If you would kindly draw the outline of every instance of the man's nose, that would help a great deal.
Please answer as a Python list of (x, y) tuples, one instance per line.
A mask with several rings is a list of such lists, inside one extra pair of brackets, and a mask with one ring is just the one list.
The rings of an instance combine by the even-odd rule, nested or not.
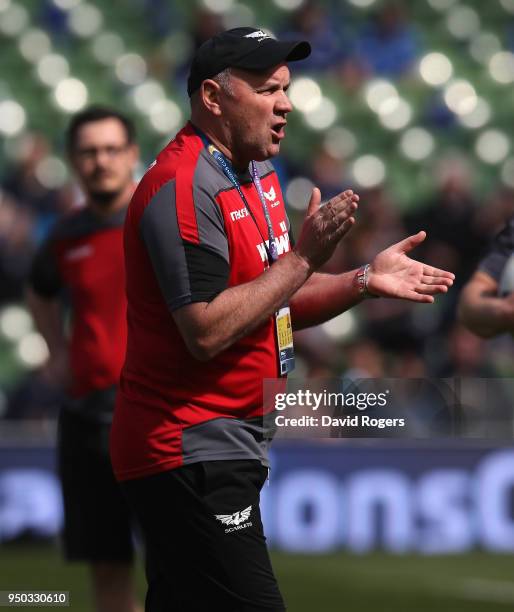
[(285, 114), (291, 112), (293, 109), (291, 102), (285, 91), (282, 91), (280, 96), (277, 102), (276, 107), (277, 111), (280, 111), (280, 113)]
[(109, 150), (104, 148), (100, 148), (96, 151), (95, 160), (98, 165), (104, 165), (108, 164), (111, 159), (111, 156)]
[(96, 150), (96, 153), (94, 159), (94, 163), (96, 170), (104, 170), (108, 168), (112, 163), (112, 159), (107, 150), (103, 149)]

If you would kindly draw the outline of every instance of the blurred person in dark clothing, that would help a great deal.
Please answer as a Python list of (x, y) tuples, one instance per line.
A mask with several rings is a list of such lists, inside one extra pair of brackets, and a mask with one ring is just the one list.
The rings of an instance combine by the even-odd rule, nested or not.
[(488, 241), (493, 239), (502, 229), (514, 213), (514, 189), (504, 186), (500, 186), (499, 188), (486, 195), (483, 203), (476, 212), (476, 226), (480, 227), (482, 234)]
[(201, 7), (196, 9), (193, 15), (191, 32), (193, 39), (193, 53), (207, 40), (220, 32), (224, 29), (222, 14)]
[(376, 343), (369, 339), (363, 338), (345, 345), (344, 349), (346, 364), (346, 368), (343, 374), (345, 378), (351, 379), (370, 378), (374, 378), (378, 379), (386, 376), (385, 360), (385, 356)]
[(435, 266), (435, 261), (443, 261), (459, 274), (457, 284), (465, 282), (470, 275), (487, 240), (475, 222), (477, 203), (473, 194), (472, 171), (468, 161), (464, 158), (451, 156), (441, 160), (435, 171), (437, 190), (431, 201), (406, 219), (409, 228), (421, 224), (427, 228), (428, 239), (421, 249)]
[(511, 217), (507, 224), (495, 238), (492, 245), (486, 255), (480, 262), (470, 281), (465, 286), (460, 296), (459, 307), (459, 318), (466, 327), (479, 336), (488, 338), (505, 333), (514, 334), (514, 217)]
[(190, 24), (186, 34), (188, 42), (186, 43), (187, 49), (183, 57), (174, 68), (174, 72), (173, 79), (178, 90), (185, 90), (190, 64), (196, 49), (200, 47), (202, 43), (223, 30), (223, 13), (215, 12), (203, 6), (195, 6), (192, 12), (189, 20)]
[(446, 360), (436, 373), (438, 377), (474, 377), (485, 378), (498, 376), (498, 374), (491, 362), (491, 357), (487, 350), (484, 340), (472, 332), (465, 326), (459, 323), (455, 323), (445, 338), (446, 342), (446, 349), (444, 353)]
[(372, 73), (397, 77), (404, 75), (411, 69), (419, 53), (419, 44), (416, 30), (407, 18), (404, 5), (398, 2), (388, 2), (383, 4), (371, 22), (367, 21), (358, 36), (355, 45), (355, 55)]
[(296, 10), (291, 19), (293, 29), (284, 31), (282, 35), (284, 39), (298, 39), (304, 37), (311, 42), (312, 50), (311, 56), (305, 60), (302, 69), (315, 71), (332, 70), (347, 57), (347, 50), (348, 46), (345, 33), (345, 23), (337, 18), (328, 8), (312, 0), (307, 0)]
[(0, 303), (13, 302), (22, 299), (23, 293), (24, 280), (30, 267), (30, 262), (35, 250), (34, 229), (34, 215), (26, 208), (22, 206), (10, 195), (4, 191), (0, 190)]
[[(405, 233), (405, 227), (398, 211), (385, 188), (381, 186), (366, 190), (363, 194), (363, 198), (366, 203), (361, 209), (359, 222), (348, 236), (345, 245), (337, 249), (334, 257), (324, 270), (334, 273), (341, 269), (357, 267), (370, 258), (372, 252), (400, 239)], [(422, 344), (419, 331), (415, 328), (413, 317), (415, 306), (409, 302), (390, 299), (383, 299), (378, 302), (362, 304), (360, 310), (362, 330), (365, 337), (377, 343), (382, 350), (395, 352), (402, 351), (419, 351)], [(419, 225), (416, 231), (423, 226)]]
[(310, 162), (310, 177), (313, 183), (318, 185), (324, 196), (328, 199), (340, 192), (342, 186), (350, 188), (346, 170), (345, 161), (343, 157), (337, 155), (325, 145), (321, 145), (315, 152), (315, 154)]
[[(429, 203), (420, 210), (406, 217), (407, 230), (420, 226), (426, 228), (428, 238), (420, 249), (420, 257), (427, 260), (432, 265), (437, 266), (441, 265), (453, 270), (456, 275), (456, 287), (460, 289), (470, 277), (488, 240), (477, 220), (477, 203), (473, 193), (472, 176), (472, 169), (466, 158), (451, 156), (441, 159), (435, 171), (435, 177), (437, 185), (437, 192)], [(445, 309), (440, 326), (445, 327), (451, 324), (455, 317), (455, 311), (458, 292), (451, 292), (444, 301)]]
[(3, 189), (23, 208), (27, 209), (34, 216), (36, 225), (35, 230), (40, 233), (44, 234), (50, 225), (54, 222), (58, 215), (68, 207), (69, 203), (59, 189), (46, 185), (40, 174), (41, 164), (51, 155), (51, 147), (46, 137), (38, 133), (33, 133), (25, 136), (20, 146), (17, 163), (6, 172), (2, 185)]
[(20, 300), (23, 296), (23, 287), (38, 240), (44, 235), (57, 216), (64, 201), (60, 191), (44, 185), (38, 177), (38, 167), (50, 154), (51, 149), (47, 139), (42, 134), (32, 133), (24, 136), (19, 143), (15, 162), (4, 171), (0, 191), (0, 303)]
[[(457, 344), (459, 359), (453, 359), (460, 367), (460, 374), (486, 379), (501, 376), (500, 367), (496, 371), (485, 358), (484, 341), (479, 338), (491, 338), (504, 334), (514, 334), (514, 215), (494, 239), (487, 253), (482, 259), (472, 277), (461, 292), (458, 309), (459, 319), (475, 336), (474, 347), (471, 333), (465, 344), (461, 342)], [(497, 426), (500, 435), (504, 435), (507, 426), (512, 427), (512, 378), (502, 378), (501, 383), (485, 385), (488, 391), (483, 403), (487, 406), (487, 413), (477, 410), (483, 421), (491, 421), (491, 427)], [(470, 363), (473, 368), (470, 372)]]
[[(73, 117), (68, 132), (68, 157), (86, 196), (85, 206), (77, 212), (64, 216), (41, 247), (34, 260), (29, 280), (28, 303), (38, 328), (46, 340), (51, 355), (45, 371), (48, 380), (68, 394), (59, 417), (59, 464), (63, 491), (65, 515), (64, 544), (68, 560), (86, 561), (90, 564), (96, 605), (98, 612), (124, 611), (133, 612), (137, 609), (133, 580), (133, 550), (131, 518), (120, 490), (113, 477), (108, 451), (108, 440), (116, 388), (125, 353), (127, 332), (124, 264), (123, 259), (123, 225), (127, 206), (135, 187), (133, 173), (138, 157), (133, 125), (126, 117), (108, 108), (92, 107)], [(65, 317), (61, 298), (66, 290), (71, 309), (70, 338), (65, 331)]]

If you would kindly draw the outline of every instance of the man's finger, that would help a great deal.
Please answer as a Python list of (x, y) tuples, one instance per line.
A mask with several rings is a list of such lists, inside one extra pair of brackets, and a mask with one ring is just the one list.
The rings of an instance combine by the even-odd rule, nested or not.
[(350, 189), (349, 189), (338, 194), (329, 200), (330, 203), (336, 203), (339, 201), (347, 199), (351, 197), (356, 194)]
[(330, 205), (324, 213), (326, 216), (330, 215), (330, 221), (339, 224), (343, 222), (347, 217), (354, 213), (358, 206), (357, 201), (351, 200), (344, 200)]
[(337, 230), (334, 235), (337, 241), (341, 240), (351, 229), (355, 223), (355, 217), (351, 217), (345, 221)]
[(321, 195), (320, 190), (315, 186), (312, 191), (311, 197), (309, 202), (307, 211), (306, 215), (309, 216), (313, 215), (319, 208), (321, 200)]
[(397, 297), (410, 300), (411, 301), (425, 303), (433, 303), (435, 298), (431, 295), (429, 295), (422, 293), (418, 293), (413, 290), (407, 290), (401, 292)]
[(421, 231), (416, 234), (410, 236), (399, 242), (391, 247), (395, 250), (403, 253), (407, 253), (413, 249), (426, 239), (426, 231)]
[(424, 265), (423, 270), (423, 275), (425, 276), (440, 277), (453, 280), (455, 279), (455, 275), (453, 273), (427, 265)]
[(428, 295), (435, 295), (439, 293), (446, 293), (448, 290), (448, 286), (443, 284), (431, 285), (433, 284), (422, 284), (416, 288), (416, 291), (421, 294)]
[(424, 284), (431, 285), (439, 285), (443, 284), (447, 286), (447, 287), (451, 287), (453, 283), (453, 279), (449, 277), (437, 276), (423, 275), (420, 281)]
[(358, 207), (356, 202), (351, 202), (341, 210), (337, 212), (333, 219), (336, 224), (341, 224), (356, 211)]
[(347, 190), (340, 193), (332, 198), (326, 202), (325, 206), (329, 205), (328, 206), (332, 208), (337, 207), (344, 203), (351, 201), (359, 201), (359, 196), (351, 190)]

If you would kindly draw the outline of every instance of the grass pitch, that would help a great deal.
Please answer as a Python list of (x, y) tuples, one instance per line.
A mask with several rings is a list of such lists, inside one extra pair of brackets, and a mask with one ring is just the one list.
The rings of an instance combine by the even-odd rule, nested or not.
[[(381, 554), (356, 556), (345, 553), (316, 556), (305, 556), (273, 553), (273, 563), (290, 612), (504, 612), (514, 609), (514, 557), (476, 553), (471, 555), (444, 557), (395, 556)], [(78, 612), (92, 612), (92, 606), (89, 590), (87, 568), (80, 564), (64, 564), (56, 547), (45, 545), (0, 546), (0, 590), (70, 590), (71, 608)], [(139, 568), (138, 575), (141, 597), (144, 593), (143, 570)]]

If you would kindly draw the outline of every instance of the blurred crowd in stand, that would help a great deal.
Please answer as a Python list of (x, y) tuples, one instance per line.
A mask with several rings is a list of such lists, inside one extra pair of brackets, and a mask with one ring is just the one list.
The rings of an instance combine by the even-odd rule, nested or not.
[[(413, 257), (456, 273), (456, 283), (448, 295), (437, 298), (435, 305), (417, 305), (391, 300), (368, 300), (333, 323), (300, 332), (295, 336), (299, 363), (296, 375), (314, 377), (490, 377), (514, 374), (514, 355), (510, 336), (485, 342), (467, 331), (456, 321), (456, 305), (460, 289), (466, 283), (492, 237), (514, 212), (514, 190), (499, 183), (489, 193), (477, 195), (473, 161), (462, 152), (449, 149), (447, 155), (425, 161), (431, 185), (426, 200), (397, 204), (393, 177), (387, 177), (383, 184), (367, 189), (354, 185), (344, 157), (322, 142), (314, 140), (309, 158), (302, 160), (288, 155), (287, 146), (276, 165), (282, 181), (284, 195), (290, 181), (300, 175), (319, 187), (325, 199), (350, 186), (362, 195), (356, 224), (325, 269), (332, 272), (353, 269), (369, 261), (381, 249), (423, 228), (429, 236)], [(301, 69), (319, 79), (329, 75), (348, 98), (371, 76), (385, 76), (393, 80), (409, 78), (409, 72), (424, 50), (423, 34), (409, 18), (407, 2), (382, 2), (369, 18), (353, 24), (346, 2), (323, 3), (308, 1), (277, 26), (276, 33), (289, 38), (308, 38), (314, 51)], [(60, 216), (80, 205), (81, 195), (73, 184), (53, 188), (42, 178), (41, 163), (54, 153), (63, 156), (63, 151), (41, 134), (26, 131), (8, 165), (0, 171), (0, 309), (12, 303), (23, 303), (24, 283), (34, 251)], [(56, 415), (59, 393), (46, 384), (44, 365), (27, 371), (8, 392), (4, 418), (32, 418)], [(146, 25), (157, 39), (168, 37), (171, 27), (188, 27), (194, 47), (224, 27), (223, 15), (198, 7), (189, 26), (167, 0), (139, 1), (139, 8), (148, 18)], [(146, 58), (155, 77), (174, 81), (177, 91), (185, 89), (190, 53), (177, 62), (157, 55)], [(41, 5), (41, 22), (53, 37), (67, 37), (61, 10), (48, 0)], [(425, 107), (425, 127), (435, 130), (446, 129), (454, 119), (436, 98)], [(293, 231), (298, 231), (303, 213), (290, 209)], [(366, 150), (366, 133), (360, 133), (361, 149)], [(289, 126), (289, 137), (296, 128)], [(142, 159), (145, 166), (152, 159)]]

